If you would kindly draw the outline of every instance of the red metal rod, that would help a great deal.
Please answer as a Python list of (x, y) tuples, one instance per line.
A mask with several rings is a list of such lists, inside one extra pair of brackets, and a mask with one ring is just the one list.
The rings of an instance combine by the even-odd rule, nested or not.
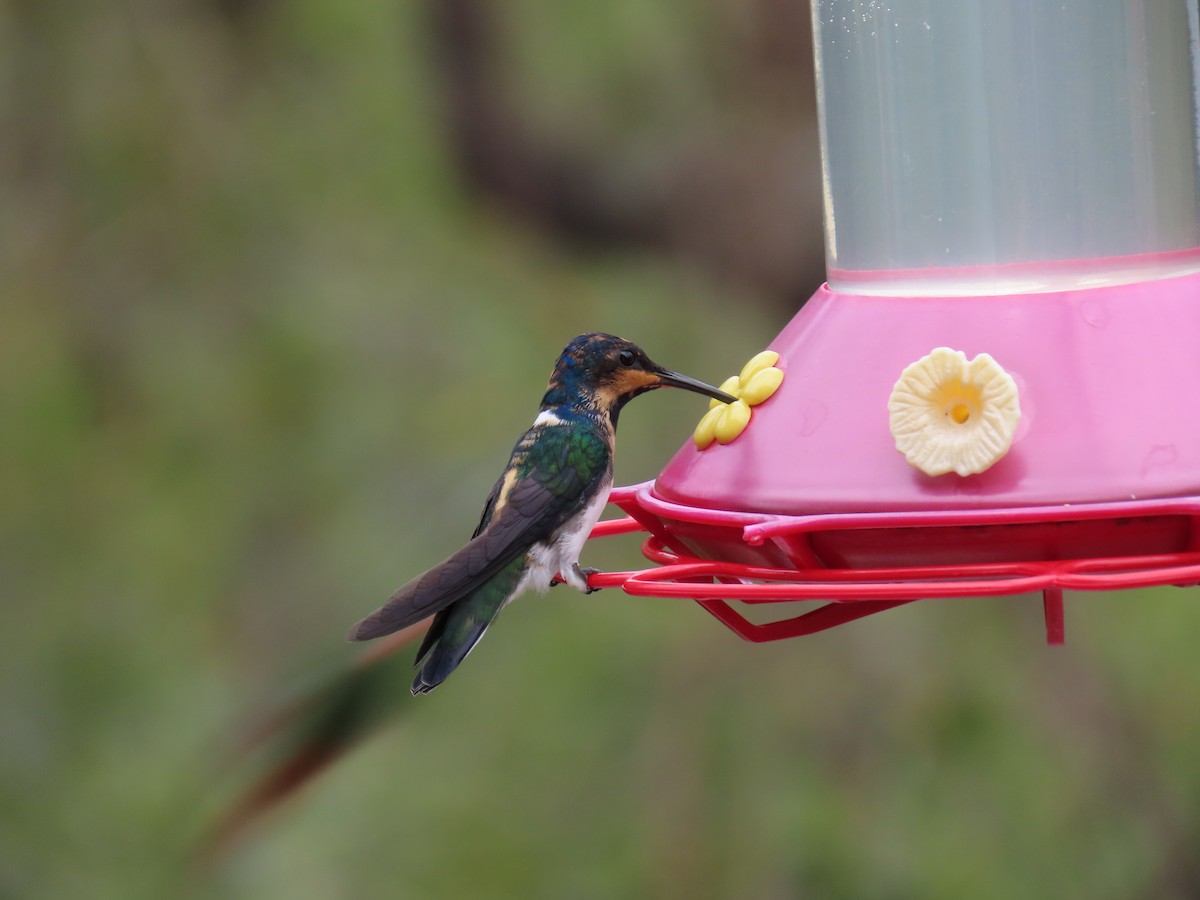
[[(1065, 642), (1063, 589), (1113, 590), (1169, 584), (1200, 584), (1200, 550), (1136, 556), (857, 568), (788, 568), (700, 559), (654, 515), (647, 485), (614, 489), (611, 500), (627, 514), (597, 524), (593, 537), (645, 532), (643, 554), (657, 566), (642, 570), (594, 574), (588, 581), (594, 587), (617, 587), (634, 596), (692, 599), (742, 638), (759, 643), (810, 634), (920, 599), (998, 596), (1042, 591), (1047, 642), (1054, 645)], [(910, 527), (916, 522), (938, 522), (937, 514), (908, 515), (789, 517), (745, 515), (743, 538), (750, 544), (806, 532), (820, 519), (820, 526), (836, 530), (864, 525)], [(818, 600), (825, 604), (800, 615), (768, 623), (750, 622), (730, 601), (754, 604)], [(995, 515), (966, 516), (981, 521), (1052, 521), (1062, 510), (1026, 509)], [(1171, 512), (1196, 516), (1199, 508), (1194, 500), (1144, 505), (1134, 514)], [(1072, 509), (1072, 518), (1085, 519), (1111, 513), (1117, 506), (1098, 504), (1090, 509)], [(728, 515), (711, 511), (727, 527)]]
[(1062, 645), (1065, 641), (1065, 633), (1063, 595), (1063, 589), (1057, 585), (1049, 585), (1043, 591), (1043, 602), (1047, 641), (1048, 645)]

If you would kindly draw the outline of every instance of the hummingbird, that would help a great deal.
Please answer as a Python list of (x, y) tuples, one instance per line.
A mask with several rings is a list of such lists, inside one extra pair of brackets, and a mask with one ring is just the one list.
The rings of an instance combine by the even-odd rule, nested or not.
[(714, 387), (657, 365), (636, 344), (606, 333), (586, 333), (572, 339), (559, 356), (533, 425), (517, 440), (507, 465), (485, 502), (480, 522), (468, 543), (438, 565), (399, 588), (384, 605), (349, 629), (347, 641), (364, 641), (380, 637), (434, 616), (414, 661), (418, 671), (410, 690), (415, 695), (427, 693), (442, 683), (469, 654), (506, 604), (530, 588), (542, 592), (562, 581), (585, 593), (591, 593), (587, 578), (598, 570), (580, 567), (578, 555), (606, 505), (613, 481), (614, 435), (621, 409), (633, 397), (661, 387), (683, 388), (728, 403), (737, 399)]

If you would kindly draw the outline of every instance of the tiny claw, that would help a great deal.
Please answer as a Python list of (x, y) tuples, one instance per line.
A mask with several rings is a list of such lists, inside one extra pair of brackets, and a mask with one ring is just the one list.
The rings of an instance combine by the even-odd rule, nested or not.
[(600, 574), (600, 569), (589, 567), (580, 567), (577, 562), (573, 567), (575, 572), (585, 584), (585, 594), (589, 595), (601, 589), (598, 587), (592, 587), (588, 582), (591, 575)]

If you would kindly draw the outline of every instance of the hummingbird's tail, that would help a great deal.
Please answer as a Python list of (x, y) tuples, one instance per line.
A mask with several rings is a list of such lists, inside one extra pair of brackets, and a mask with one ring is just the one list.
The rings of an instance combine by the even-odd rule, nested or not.
[[(418, 664), (420, 668), (411, 686), (412, 695), (426, 694), (443, 682), (466, 657), (486, 631), (491, 622), (473, 622), (468, 628), (463, 629), (462, 640), (436, 644), (425, 658), (419, 660)], [(439, 618), (454, 615), (450, 609), (439, 614)]]
[(456, 602), (437, 614), (418, 651), (416, 661), (419, 670), (411, 686), (412, 695), (424, 694), (441, 684), (467, 656), (488, 629), (505, 604), (519, 592), (526, 570), (526, 563), (523, 557), (510, 563), (481, 588), (468, 597)]

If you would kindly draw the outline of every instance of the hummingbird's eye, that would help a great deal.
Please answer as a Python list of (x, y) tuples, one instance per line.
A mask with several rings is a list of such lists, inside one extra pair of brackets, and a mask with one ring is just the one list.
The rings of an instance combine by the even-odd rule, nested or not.
[(619, 353), (618, 358), (620, 364), (624, 367), (632, 367), (635, 363), (636, 359), (634, 353), (628, 350), (624, 350)]

